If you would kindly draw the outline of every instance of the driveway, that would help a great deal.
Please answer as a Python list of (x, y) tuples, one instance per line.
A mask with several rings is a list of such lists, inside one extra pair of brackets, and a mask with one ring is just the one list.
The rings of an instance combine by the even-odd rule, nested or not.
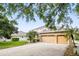
[(39, 42), (41, 43), (37, 43), (29, 44), (17, 47), (9, 48), (0, 50), (0, 57), (1, 55), (4, 56), (63, 56), (66, 48), (68, 45), (64, 44), (57, 44), (45, 43)]

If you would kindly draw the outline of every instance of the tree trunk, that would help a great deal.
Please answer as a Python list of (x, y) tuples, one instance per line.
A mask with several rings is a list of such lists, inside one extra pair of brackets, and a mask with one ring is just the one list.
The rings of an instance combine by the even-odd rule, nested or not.
[(71, 33), (71, 39), (70, 37), (69, 42), (70, 46), (75, 47), (75, 44), (73, 35)]
[(69, 45), (72, 47), (74, 47), (73, 42), (71, 37), (69, 40)]
[(74, 47), (76, 47), (76, 45), (74, 39), (72, 39), (73, 41)]

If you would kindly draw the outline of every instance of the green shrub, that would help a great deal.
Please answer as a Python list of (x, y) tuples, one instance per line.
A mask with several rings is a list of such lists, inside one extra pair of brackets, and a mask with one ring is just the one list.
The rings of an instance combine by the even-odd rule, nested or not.
[(34, 38), (33, 43), (38, 42), (39, 42), (39, 39), (35, 39)]
[(40, 42), (39, 38), (38, 40), (37, 38), (37, 42)]
[(37, 42), (35, 41), (37, 40), (33, 40), (33, 43)]
[(79, 35), (74, 36), (77, 38), (75, 39), (79, 41)]
[(12, 41), (19, 41), (19, 38), (12, 38)]

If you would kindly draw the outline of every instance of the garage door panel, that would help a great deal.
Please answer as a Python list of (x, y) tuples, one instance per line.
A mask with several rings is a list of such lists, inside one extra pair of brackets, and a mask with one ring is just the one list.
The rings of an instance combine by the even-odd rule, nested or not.
[(42, 42), (50, 43), (59, 44), (67, 44), (68, 42), (67, 37), (64, 36), (66, 35), (43, 35), (41, 36)]
[(56, 36), (43, 36), (42, 39), (43, 42), (52, 43), (56, 43)]
[(66, 37), (64, 36), (58, 36), (58, 44), (67, 44), (68, 42)]

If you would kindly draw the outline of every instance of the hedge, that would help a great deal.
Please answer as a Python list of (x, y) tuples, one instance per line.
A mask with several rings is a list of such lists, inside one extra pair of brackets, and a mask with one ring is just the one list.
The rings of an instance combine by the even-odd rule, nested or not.
[(19, 41), (19, 38), (12, 38), (12, 41)]

